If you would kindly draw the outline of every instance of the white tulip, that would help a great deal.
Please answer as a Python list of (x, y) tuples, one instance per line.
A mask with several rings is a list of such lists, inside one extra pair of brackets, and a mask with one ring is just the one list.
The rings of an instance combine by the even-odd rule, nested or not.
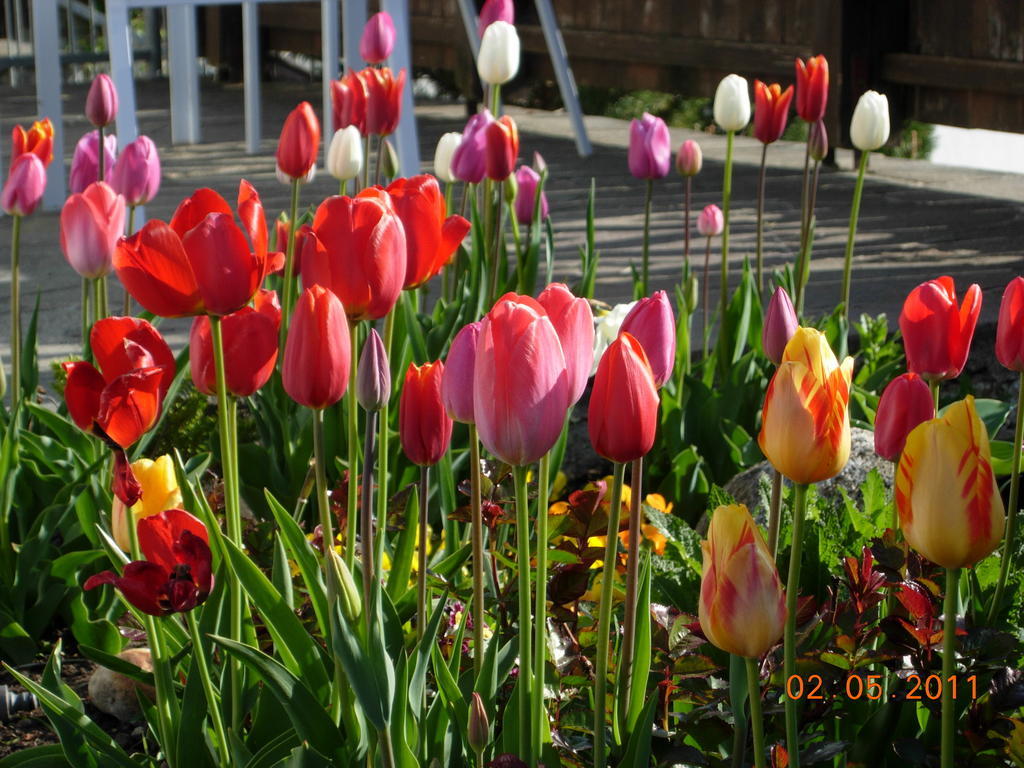
[(434, 158), (434, 173), (438, 180), (445, 183), (451, 183), (457, 181), (451, 170), (452, 156), (462, 141), (462, 134), (458, 132), (449, 132), (441, 135), (436, 148)]
[(594, 358), (591, 375), (595, 374), (602, 355), (609, 345), (617, 338), (622, 324), (637, 302), (634, 301), (613, 306), (609, 311), (602, 315), (595, 317)]
[(520, 42), (515, 27), (504, 21), (496, 21), (486, 28), (480, 46), (477, 61), (478, 72), (484, 82), (491, 85), (501, 85), (511, 80), (517, 73), (520, 62)]
[(358, 177), (363, 167), (363, 147), (360, 133), (355, 126), (350, 125), (337, 131), (334, 135), (329, 146), (326, 165), (327, 170), (332, 176), (341, 181), (345, 181)]
[(739, 131), (746, 127), (750, 120), (751, 110), (748, 83), (746, 79), (736, 74), (729, 74), (719, 84), (716, 91), (713, 110), (715, 122), (725, 131)]
[(855, 108), (851, 121), (850, 131), (851, 141), (857, 149), (864, 151), (873, 151), (883, 146), (889, 138), (890, 124), (887, 96), (870, 90), (861, 95)]

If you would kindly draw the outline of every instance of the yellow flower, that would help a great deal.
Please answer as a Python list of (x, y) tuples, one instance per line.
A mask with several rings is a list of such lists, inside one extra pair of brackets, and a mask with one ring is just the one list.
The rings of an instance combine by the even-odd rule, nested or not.
[[(142, 495), (139, 501), (131, 507), (132, 525), (137, 525), (139, 520), (153, 516), (169, 509), (180, 508), (183, 504), (181, 492), (177, 482), (172, 459), (169, 455), (164, 455), (154, 460), (143, 458), (132, 463), (131, 468), (142, 489)], [(112, 512), (112, 530), (116, 543), (125, 551), (130, 550), (130, 537), (128, 517), (124, 504), (115, 497)]]

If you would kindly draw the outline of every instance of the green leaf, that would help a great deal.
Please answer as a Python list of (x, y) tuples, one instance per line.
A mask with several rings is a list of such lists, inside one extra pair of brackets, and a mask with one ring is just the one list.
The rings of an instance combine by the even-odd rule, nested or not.
[(397, 601), (410, 589), (409, 585), (411, 575), (412, 563), (415, 551), (418, 521), (418, 495), (413, 492), (406, 492), (405, 527), (399, 534), (387, 581), (386, 589), (392, 600)]
[(79, 645), (79, 650), (83, 656), (97, 664), (151, 687), (155, 686), (154, 673), (145, 671), (136, 665), (106, 651), (86, 645)]
[(640, 580), (640, 593), (636, 613), (634, 653), (626, 721), (626, 734), (632, 734), (635, 729), (642, 710), (649, 681), (651, 665), (651, 617), (650, 612), (651, 590), (651, 552), (648, 548), (644, 554), (644, 560)]
[(329, 632), (329, 615), (325, 588), (319, 563), (310, 543), (292, 517), (270, 492), (265, 491), (267, 502), (282, 537), (305, 583), (321, 632), (326, 636)]
[(58, 744), (53, 744), (28, 748), (11, 753), (0, 761), (0, 768), (63, 768), (70, 765), (64, 755), (63, 748)]
[(297, 739), (294, 731), (285, 730), (262, 747), (245, 766), (245, 768), (272, 768), (289, 754)]
[(342, 614), (340, 604), (336, 603), (332, 611), (331, 645), (343, 668), (348, 682), (366, 718), (379, 732), (389, 724), (394, 687), (394, 671), (392, 662), (385, 652), (380, 629), (380, 610), (377, 610), (377, 622), (371, 622), (371, 634), (369, 650), (360, 641), (357, 628), (350, 625)]
[(633, 731), (630, 736), (620, 765), (632, 768), (643, 768), (650, 765), (651, 753), (652, 726), (654, 711), (658, 701), (658, 695), (656, 690), (648, 699), (637, 721), (637, 726)]

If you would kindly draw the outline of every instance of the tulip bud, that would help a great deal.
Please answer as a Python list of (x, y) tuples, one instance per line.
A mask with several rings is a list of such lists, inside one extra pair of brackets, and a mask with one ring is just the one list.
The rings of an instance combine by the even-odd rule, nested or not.
[(970, 285), (962, 304), (958, 308), (954, 283), (951, 277), (943, 276), (917, 286), (907, 297), (899, 318), (899, 326), (903, 337), (908, 369), (929, 381), (938, 381), (958, 377), (966, 362), (981, 307), (981, 290), (977, 284)]
[(441, 136), (436, 147), (434, 159), (434, 174), (441, 182), (452, 183), (457, 180), (452, 170), (453, 155), (460, 144), (462, 139), (462, 134), (458, 132), (448, 132)]
[(520, 61), (520, 41), (515, 27), (510, 23), (499, 20), (491, 24), (485, 29), (481, 42), (477, 59), (477, 67), (481, 80), (490, 85), (501, 85), (508, 82), (517, 74)]
[(713, 108), (714, 120), (723, 131), (740, 131), (749, 123), (751, 109), (747, 79), (735, 74), (731, 74), (722, 79), (717, 88)]
[(538, 303), (543, 307), (556, 331), (564, 354), (569, 387), (569, 404), (573, 405), (583, 396), (593, 365), (594, 329), (593, 315), (589, 302), (584, 298), (576, 297), (564, 283), (552, 283), (544, 289), (538, 297)]
[(0, 207), (6, 214), (14, 216), (27, 216), (34, 212), (42, 199), (46, 184), (46, 169), (42, 160), (34, 153), (25, 153), (13, 162), (7, 179), (0, 193)]
[(309, 102), (303, 101), (288, 115), (282, 128), (276, 153), (277, 165), (285, 176), (292, 180), (306, 178), (315, 166), (319, 150), (320, 134), (320, 125), (315, 113)]
[(819, 162), (823, 161), (829, 150), (828, 135), (824, 120), (819, 120), (812, 124), (809, 132), (808, 145), (808, 150), (811, 158)]
[(390, 56), (395, 44), (396, 32), (391, 15), (384, 10), (373, 15), (365, 25), (359, 47), (360, 55), (368, 64), (381, 64)]
[(702, 210), (698, 217), (697, 224), (698, 231), (702, 236), (709, 237), (713, 237), (721, 234), (724, 228), (724, 218), (722, 210), (716, 204), (710, 204)]
[(779, 83), (768, 85), (759, 80), (755, 80), (754, 85), (755, 102), (754, 127), (755, 137), (764, 144), (774, 143), (781, 137), (785, 129), (788, 117), (789, 106), (793, 96), (792, 85), (783, 91)]
[(656, 387), (660, 388), (671, 376), (675, 364), (676, 342), (675, 317), (666, 292), (662, 290), (638, 301), (622, 323), (620, 332), (632, 335), (642, 346), (652, 370)]
[[(72, 194), (83, 192), (89, 185), (99, 180), (99, 131), (91, 131), (84, 135), (76, 145), (69, 175), (69, 189)], [(109, 134), (104, 137), (103, 145), (104, 159), (104, 167), (109, 171), (114, 167), (117, 142), (117, 137), (113, 134)]]
[(781, 363), (787, 344), (796, 332), (799, 324), (794, 306), (786, 290), (780, 286), (774, 291), (768, 306), (762, 331), (762, 346), (765, 356), (777, 366)]
[(702, 168), (702, 152), (699, 144), (691, 139), (687, 139), (680, 147), (677, 154), (676, 163), (677, 170), (683, 177), (691, 177), (699, 174)]
[(888, 140), (890, 129), (889, 111), (887, 97), (870, 89), (860, 96), (851, 119), (850, 132), (851, 140), (855, 147), (863, 151), (873, 151), (883, 146)]
[(512, 174), (518, 157), (519, 145), (518, 129), (515, 122), (509, 115), (505, 115), (490, 123), (485, 130), (485, 153), (486, 173), (487, 177), (495, 181), (504, 181)]
[(403, 451), (412, 462), (421, 466), (431, 466), (440, 461), (449, 446), (453, 423), (442, 402), (441, 391), (444, 368), (443, 362), (438, 361), (420, 366), (410, 363), (400, 395), (399, 430)]
[[(520, 166), (514, 177), (510, 177), (510, 181), (514, 180), (516, 184), (516, 191), (514, 201), (515, 214), (518, 222), (523, 226), (532, 224), (536, 205), (537, 192), (541, 176), (533, 169), (528, 166)], [(541, 190), (540, 197), (540, 220), (547, 220), (549, 213), (549, 206), (546, 194)]]
[(104, 276), (111, 271), (113, 255), (118, 241), (123, 235), (125, 218), (125, 200), (104, 182), (95, 182), (87, 187), (83, 193), (70, 195), (62, 209), (60, 219), (60, 232), (61, 248), (70, 266), (83, 277), (93, 279)]
[(502, 186), (502, 190), (504, 201), (507, 205), (513, 204), (516, 198), (518, 191), (518, 182), (515, 174), (512, 174), (507, 178)]
[(481, 697), (475, 690), (472, 694), (468, 722), (468, 739), (470, 747), (478, 757), (483, 753), (490, 741), (490, 726), (488, 716)]
[(930, 389), (923, 379), (912, 373), (906, 373), (893, 379), (884, 390), (879, 401), (875, 417), (874, 445), (876, 454), (890, 461), (898, 461), (903, 450), (908, 435), (917, 425), (935, 417), (934, 401)]
[(696, 275), (690, 275), (687, 281), (684, 295), (685, 303), (685, 307), (688, 315), (694, 314), (699, 304), (699, 282)]
[(451, 163), (451, 169), (453, 176), (459, 180), (469, 183), (479, 183), (485, 175), (487, 146), (486, 129), (495, 120), (490, 112), (485, 108), (482, 112), (476, 114), (469, 118), (462, 134), (460, 143), (453, 152)]
[(128, 206), (145, 205), (157, 195), (161, 180), (161, 166), (156, 146), (149, 137), (141, 135), (123, 149), (112, 168), (109, 181), (114, 190), (123, 196)]
[(7, 388), (7, 379), (5, 370), (3, 364), (2, 358), (0, 358), (0, 400), (2, 400), (6, 394)]
[(399, 159), (394, 146), (389, 139), (383, 139), (382, 171), (385, 178), (389, 179), (393, 179), (397, 177), (400, 171)]
[(1024, 278), (1018, 276), (1012, 279), (1004, 291), (1000, 307), (995, 348), (998, 360), (1005, 367), (1016, 372), (1024, 372)]
[(633, 119), (630, 124), (630, 138), (628, 154), (629, 171), (635, 178), (644, 179), (662, 178), (668, 174), (671, 161), (671, 152), (669, 130), (662, 119), (645, 112), (641, 119)]
[(473, 382), (476, 353), (481, 327), (480, 321), (467, 324), (457, 333), (450, 346), (445, 365), (441, 388), (441, 399), (449, 416), (456, 421), (469, 424), (474, 423)]
[(351, 623), (357, 622), (362, 612), (362, 600), (360, 591), (350, 571), (345, 562), (335, 550), (332, 542), (324, 541), (324, 554), (329, 560), (331, 566), (329, 571), (335, 581), (336, 591), (342, 612), (347, 621)]
[(588, 414), (588, 427), (591, 443), (599, 455), (612, 461), (622, 463), (631, 462), (646, 455), (654, 445), (659, 399), (653, 373), (642, 345), (630, 333), (620, 332), (618, 338), (609, 345), (600, 360), (591, 393)]
[(350, 357), (349, 329), (344, 307), (335, 294), (317, 284), (305, 290), (296, 304), (288, 331), (282, 367), (282, 382), (285, 390), (297, 403), (313, 409), (323, 409), (339, 401), (346, 391), (349, 377)]
[(808, 58), (806, 62), (798, 58), (795, 61), (796, 87), (796, 111), (803, 120), (809, 123), (814, 123), (822, 119), (826, 110), (829, 84), (828, 65), (823, 54)]
[(510, 0), (485, 0), (484, 4), (479, 13), (478, 26), (478, 35), (481, 39), (489, 26), (497, 21), (502, 21), (513, 25), (515, 21), (514, 3)]
[(362, 407), (369, 412), (379, 411), (389, 401), (391, 389), (391, 379), (389, 361), (382, 341), (376, 330), (371, 328), (363, 348), (358, 365), (356, 383), (356, 396)]
[(85, 106), (85, 115), (91, 124), (98, 128), (104, 127), (113, 122), (116, 116), (118, 107), (118, 98), (116, 89), (109, 75), (105, 74), (99, 74), (93, 80), (88, 93)]
[(355, 126), (350, 125), (335, 132), (329, 147), (326, 165), (329, 173), (338, 180), (345, 181), (358, 177), (363, 167), (363, 149), (361, 137), (358, 130)]
[(773, 558), (746, 507), (742, 505), (718, 506), (712, 515), (707, 540), (702, 542), (703, 564), (699, 605), (699, 620), (702, 631), (715, 646), (729, 653), (748, 658), (759, 658), (775, 645), (783, 634), (787, 615), (784, 593)]

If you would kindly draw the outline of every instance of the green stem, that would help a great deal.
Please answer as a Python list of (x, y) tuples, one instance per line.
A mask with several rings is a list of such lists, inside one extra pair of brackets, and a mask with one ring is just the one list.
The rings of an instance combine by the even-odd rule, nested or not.
[[(367, 411), (364, 435), (364, 456), (360, 503), (361, 554), (364, 606), (371, 606), (371, 590), (376, 580), (374, 561), (374, 539), (372, 518), (374, 438), (376, 431), (377, 412)], [(370, 629), (370, 610), (364, 610), (365, 628), (368, 637)]]
[(936, 417), (938, 416), (940, 407), (940, 381), (936, 379), (937, 380), (928, 380), (934, 403)]
[(143, 625), (149, 641), (155, 686), (160, 744), (167, 765), (171, 768), (177, 768), (175, 749), (177, 740), (173, 728), (172, 701), (175, 696), (174, 683), (170, 660), (167, 656), (163, 640), (163, 629), (159, 619), (146, 615), (143, 618)]
[(686, 278), (689, 274), (690, 238), (690, 222), (691, 218), (690, 213), (692, 186), (692, 177), (688, 176), (686, 179), (684, 199), (684, 292), (686, 288), (685, 283)]
[(90, 306), (91, 290), (90, 279), (83, 277), (81, 281), (81, 314), (83, 357), (87, 360), (91, 358), (91, 350), (89, 341), (90, 329), (91, 325), (90, 318)]
[(721, 257), (721, 286), (720, 305), (721, 321), (720, 333), (724, 333), (728, 303), (729, 238), (730, 232), (730, 212), (734, 135), (734, 131), (727, 131), (727, 146), (723, 182), (722, 198), (723, 206), (723, 223)]
[(532, 737), (531, 698), (532, 659), (531, 650), (531, 590), (529, 511), (529, 502), (527, 488), (527, 467), (514, 467), (516, 506), (516, 533), (518, 558), (519, 646), (518, 728), (520, 743), (520, 753), (531, 768), (535, 765), (534, 746)]
[(620, 677), (624, 690), (618, 693), (621, 721), (627, 716), (633, 675), (637, 593), (638, 588), (643, 470), (643, 458), (633, 460), (631, 467), (631, 486), (627, 555), (625, 609), (621, 657), (622, 673)]
[(535, 526), (537, 539), (536, 570), (536, 588), (534, 618), (535, 625), (534, 654), (534, 667), (532, 697), (532, 709), (536, 719), (534, 725), (534, 755), (538, 758), (542, 755), (544, 734), (548, 724), (544, 700), (544, 685), (546, 666), (546, 622), (548, 524), (549, 471), (550, 457), (546, 453), (539, 461), (538, 472), (538, 488)]
[(606, 697), (609, 651), (608, 647), (617, 553), (618, 531), (625, 464), (616, 462), (613, 466), (613, 481), (607, 530), (607, 540), (601, 575), (601, 591), (596, 642), (596, 665), (593, 708), (594, 712), (594, 768), (607, 768), (606, 751)]
[(763, 145), (758, 187), (756, 234), (756, 281), (759, 296), (763, 291), (763, 223), (766, 180), (766, 159), (768, 144)]
[(493, 118), (496, 120), (500, 117), (501, 107), (501, 100), (500, 95), (501, 89), (501, 85), (491, 85), (491, 110)]
[(295, 298), (295, 278), (294, 271), (296, 238), (298, 226), (299, 179), (293, 179), (291, 183), (290, 208), (290, 213), (284, 272), (282, 277), (283, 283), (283, 295), (282, 320), (279, 335), (279, 346), (283, 351), (287, 334), (287, 330)]
[(942, 674), (941, 733), (941, 768), (954, 768), (955, 704), (951, 679), (955, 671), (956, 625), (957, 594), (959, 573), (959, 569), (946, 569), (946, 590), (944, 598), (944, 606)]
[[(328, 491), (326, 469), (327, 457), (324, 434), (324, 414), (322, 409), (316, 409), (313, 414), (313, 431), (314, 465), (319, 518), (321, 527), (323, 544), (325, 553), (329, 547), (333, 547), (334, 541), (333, 523)], [(325, 555), (325, 564), (329, 561)]]
[(782, 475), (778, 470), (773, 470), (772, 486), (768, 519), (768, 545), (774, 561), (777, 557), (781, 522)]
[(759, 672), (755, 659), (747, 658), (745, 660), (749, 691), (750, 713), (750, 720), (753, 733), (754, 751), (754, 759), (756, 768), (765, 768), (765, 753)]
[(703, 275), (702, 316), (702, 337), (701, 360), (708, 358), (708, 346), (710, 335), (710, 318), (709, 295), (710, 273), (709, 266), (712, 236), (708, 236), (706, 240), (706, 244)]
[(381, 755), (383, 768), (393, 768), (396, 764), (391, 738), (390, 727), (386, 726), (380, 733), (379, 743), (381, 747)]
[(471, 459), (470, 477), (471, 530), (473, 567), (473, 599), (472, 614), (474, 638), (474, 646), (473, 650), (475, 675), (479, 677), (482, 667), (484, 652), (484, 573), (483, 530), (481, 494), (481, 477), (479, 440), (475, 424), (471, 423), (469, 427), (470, 461)]
[(21, 401), (21, 369), (20, 288), (19, 268), (20, 260), (20, 242), (21, 216), (14, 215), (12, 223), (11, 276), (11, 403), (12, 409)]
[(649, 258), (650, 224), (652, 200), (653, 188), (653, 180), (647, 178), (645, 200), (645, 211), (642, 250), (642, 267), (641, 276), (640, 297), (646, 296), (648, 292), (649, 280)]
[(808, 234), (807, 229), (809, 198), (810, 143), (808, 138), (805, 148), (805, 162), (802, 181), (801, 208), (801, 223), (799, 248), (793, 277), (795, 294), (794, 298), (795, 308), (798, 316), (802, 315), (803, 309), (803, 282), (802, 277), (805, 271), (805, 260), (807, 256), (807, 240)]
[(844, 259), (844, 268), (842, 285), (841, 316), (848, 322), (850, 315), (849, 311), (852, 264), (853, 254), (865, 173), (870, 152), (864, 151), (861, 155), (851, 208), (848, 235)]
[(192, 642), (194, 658), (197, 665), (207, 701), (207, 708), (216, 734), (222, 767), (232, 766), (232, 758), (221, 713), (219, 698), (213, 683), (194, 611), (189, 611), (186, 615), (186, 621)]
[[(385, 402), (380, 410), (378, 426), (378, 456), (377, 467), (378, 485), (376, 521), (377, 525), (376, 558), (378, 562), (382, 561), (387, 525), (388, 503), (389, 455), (388, 451), (389, 439), (389, 403)], [(395, 314), (393, 308), (385, 318), (383, 341), (385, 352), (385, 359), (390, 360)]]
[(1024, 433), (1024, 372), (1021, 372), (1018, 383), (1018, 396), (1009, 499), (1006, 529), (998, 582), (988, 616), (988, 623), (993, 624), (1001, 605), (1008, 573), (1013, 564), (1018, 513), (1020, 478), (1020, 463)]
[[(358, 477), (359, 446), (358, 435), (358, 406), (356, 394), (357, 366), (359, 356), (358, 339), (358, 323), (350, 323), (350, 373), (346, 400), (348, 409), (347, 428), (348, 470), (347, 497), (347, 526), (345, 556), (345, 561), (351, 573), (354, 567), (355, 560), (358, 516), (357, 511), (359, 494)], [(363, 541), (369, 546), (371, 541), (368, 530), (362, 530)], [(369, 575), (364, 573), (364, 580)]]
[(363, 188), (369, 188), (370, 184), (371, 160), (372, 157), (371, 152), (371, 135), (367, 134), (364, 141), (364, 157), (363, 180)]
[(98, 310), (97, 311), (97, 321), (109, 317), (109, 298), (107, 280), (107, 276), (102, 276), (96, 280)]
[[(131, 295), (125, 287), (123, 301), (123, 316), (130, 316), (132, 311), (132, 299)], [(128, 214), (127, 235), (130, 236), (134, 233), (134, 226), (136, 210), (136, 206), (129, 206)]]
[(104, 136), (104, 127), (101, 125), (98, 129), (98, 150), (97, 155), (98, 165), (97, 180), (101, 182), (104, 181), (105, 175), (105, 159)]
[(429, 466), (420, 466), (419, 495), (419, 508), (417, 562), (417, 615), (416, 620), (418, 640), (422, 640), (428, 619), (427, 612), (427, 585), (426, 581), (428, 534), (427, 530), (428, 522), (427, 506), (429, 495)]
[[(788, 681), (796, 672), (796, 631), (804, 518), (806, 511), (808, 485), (794, 483), (793, 520), (792, 539), (786, 595), (787, 615), (784, 637), (784, 681)], [(785, 700), (785, 714), (788, 751), (792, 768), (799, 768), (799, 740), (798, 701), (787, 696)]]

